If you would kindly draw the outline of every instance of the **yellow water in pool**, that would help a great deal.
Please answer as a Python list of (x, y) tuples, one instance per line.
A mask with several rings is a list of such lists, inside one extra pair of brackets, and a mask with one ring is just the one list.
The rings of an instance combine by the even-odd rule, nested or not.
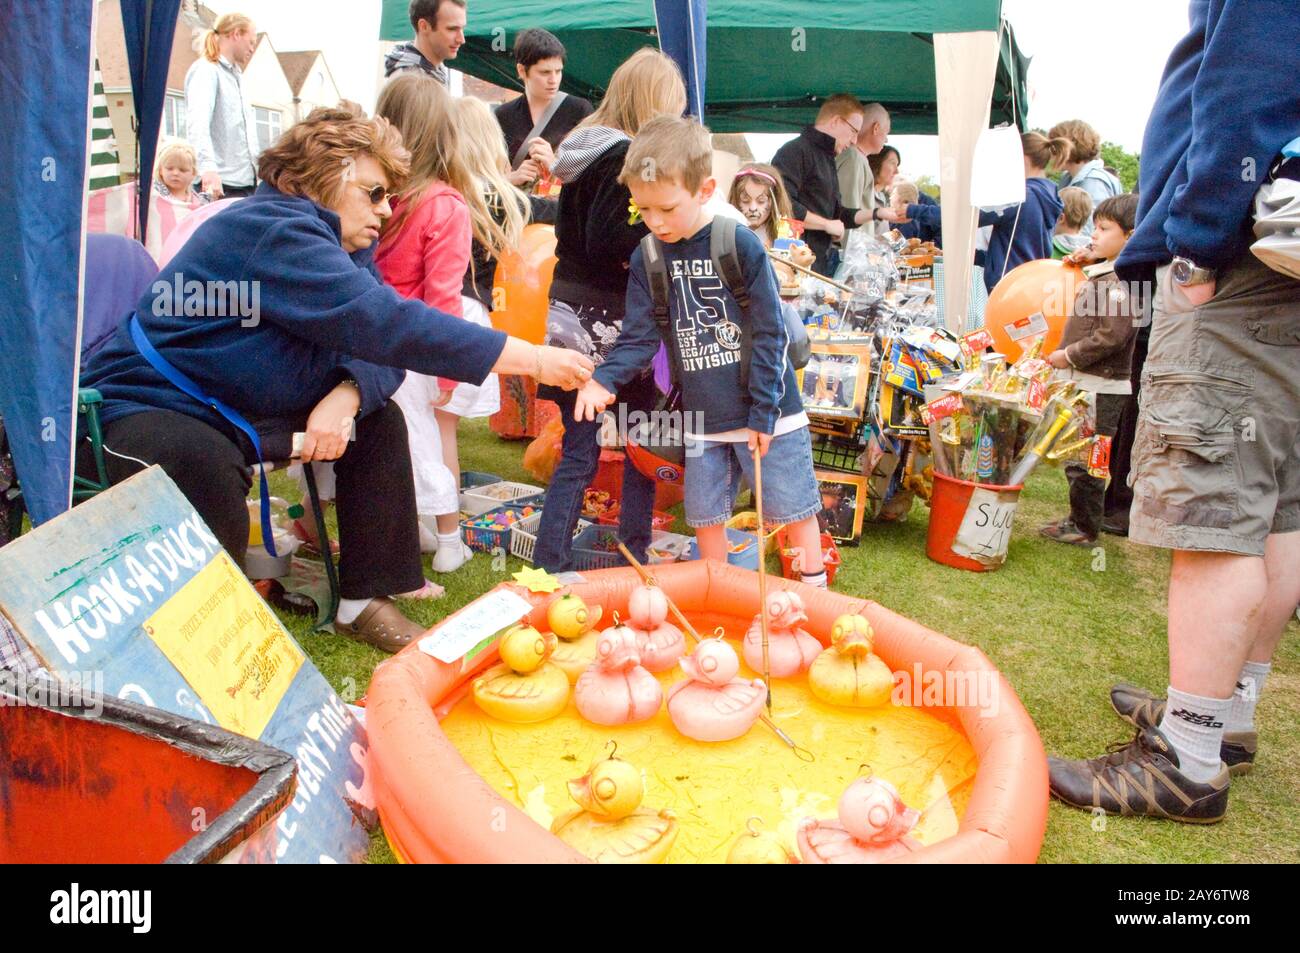
[[(565, 710), (553, 719), (533, 725), (509, 725), (484, 714), (468, 696), (442, 722), (443, 730), (473, 768), (501, 795), (513, 802), (548, 830), (554, 818), (576, 809), (565, 783), (586, 774), (593, 760), (609, 754), (609, 741), (617, 742), (617, 756), (642, 769), (645, 782), (644, 808), (673, 810), (681, 826), (668, 863), (722, 862), (751, 815), (762, 819), (761, 829), (776, 832), (796, 856), (795, 829), (802, 817), (834, 818), (840, 793), (869, 766), (873, 774), (894, 784), (908, 806), (926, 812), (912, 834), (926, 845), (953, 835), (967, 803), (978, 760), (964, 735), (946, 723), (915, 708), (887, 705), (872, 710), (830, 706), (813, 697), (804, 677), (773, 682), (773, 720), (816, 759), (805, 764), (760, 720), (742, 738), (722, 743), (699, 743), (677, 733), (664, 706), (650, 722), (612, 728), (592, 724), (579, 717), (571, 697)], [(684, 675), (677, 668), (658, 676), (665, 690)], [(753, 678), (742, 662), (741, 677)]]

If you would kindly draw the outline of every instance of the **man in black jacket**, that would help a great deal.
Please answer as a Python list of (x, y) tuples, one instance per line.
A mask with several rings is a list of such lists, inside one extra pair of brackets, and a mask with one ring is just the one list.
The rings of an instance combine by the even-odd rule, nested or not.
[(773, 157), (772, 163), (781, 173), (790, 198), (794, 217), (805, 224), (805, 239), (816, 255), (813, 270), (829, 277), (837, 264), (832, 258), (832, 243), (842, 238), (846, 228), (853, 228), (871, 219), (871, 210), (846, 208), (841, 201), (835, 157), (854, 142), (862, 131), (865, 107), (850, 94), (835, 94), (822, 104), (814, 124), (803, 129), (798, 137), (783, 145)]

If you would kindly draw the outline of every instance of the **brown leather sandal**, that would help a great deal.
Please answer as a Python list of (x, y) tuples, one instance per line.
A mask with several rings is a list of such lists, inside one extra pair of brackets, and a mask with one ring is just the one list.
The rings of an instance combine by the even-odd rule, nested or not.
[(353, 622), (345, 624), (335, 621), (333, 630), (340, 634), (390, 653), (398, 652), (426, 633), (426, 628), (404, 616), (392, 600), (385, 597), (377, 597), (372, 600)]

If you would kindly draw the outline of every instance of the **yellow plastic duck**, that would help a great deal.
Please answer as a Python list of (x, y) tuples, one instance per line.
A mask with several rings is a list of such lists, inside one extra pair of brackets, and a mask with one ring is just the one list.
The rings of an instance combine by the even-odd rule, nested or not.
[(570, 593), (565, 593), (552, 601), (547, 610), (547, 619), (551, 630), (560, 640), (549, 661), (566, 673), (570, 684), (574, 684), (580, 676), (595, 660), (600, 633), (595, 628), (603, 614), (602, 606), (588, 607), (580, 597)]
[(853, 707), (873, 707), (889, 702), (893, 689), (893, 676), (888, 666), (877, 656), (872, 653), (874, 634), (869, 621), (861, 615), (842, 615), (836, 619), (831, 631), (832, 644), (815, 659), (809, 671), (809, 686), (815, 696), (829, 704)]
[(569, 793), (581, 809), (561, 816), (551, 825), (551, 832), (579, 852), (599, 863), (616, 864), (657, 864), (663, 862), (675, 841), (679, 823), (669, 810), (656, 811), (639, 807), (645, 794), (641, 773), (634, 765), (612, 756), (594, 764), (585, 777), (569, 782)]
[(511, 723), (534, 723), (550, 718), (562, 711), (567, 703), (570, 689), (569, 680), (562, 670), (547, 660), (556, 647), (556, 636), (550, 633), (543, 634), (531, 626), (520, 623), (509, 628), (501, 637), (498, 646), (502, 662), (486, 670), (472, 685), (472, 694), (479, 707), (492, 717)]
[(788, 848), (775, 832), (758, 830), (756, 826), (762, 820), (757, 817), (749, 817), (746, 826), (746, 832), (739, 835), (730, 850), (726, 860), (726, 864), (794, 864), (800, 861)]

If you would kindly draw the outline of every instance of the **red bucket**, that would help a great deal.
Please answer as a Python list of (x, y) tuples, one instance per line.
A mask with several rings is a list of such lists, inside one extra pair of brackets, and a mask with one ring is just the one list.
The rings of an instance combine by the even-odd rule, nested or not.
[[(1005, 561), (1006, 547), (1011, 531), (1011, 521), (1023, 485), (1005, 486), (980, 484), (954, 478), (935, 472), (926, 550), (928, 557), (937, 562), (957, 568), (980, 572), (994, 571)], [(972, 510), (969, 530), (962, 540), (958, 540), (968, 512)], [(960, 551), (954, 551), (954, 543)]]

